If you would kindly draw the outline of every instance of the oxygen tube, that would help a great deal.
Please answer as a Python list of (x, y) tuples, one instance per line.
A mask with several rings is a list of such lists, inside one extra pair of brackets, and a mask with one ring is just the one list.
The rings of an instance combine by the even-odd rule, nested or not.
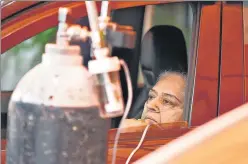
[(126, 163), (124, 164), (129, 164), (130, 161), (133, 156), (138, 150), (141, 146), (144, 141), (146, 135), (148, 131), (150, 126), (152, 125), (150, 124), (148, 124), (144, 130), (141, 138), (137, 146), (131, 153), (126, 161)]

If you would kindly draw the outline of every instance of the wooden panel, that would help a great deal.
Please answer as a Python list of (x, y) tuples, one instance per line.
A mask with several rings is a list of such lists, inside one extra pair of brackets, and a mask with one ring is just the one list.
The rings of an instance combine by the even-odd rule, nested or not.
[(219, 70), (220, 32), (220, 22), (221, 2), (217, 2), (212, 5), (203, 5), (201, 10), (200, 25), (198, 44), (197, 61), (196, 65), (195, 86), (193, 100), (191, 125), (196, 126), (200, 125), (216, 117), (217, 115), (218, 90), (218, 76)]
[(247, 2), (243, 2), (244, 4), (243, 9), (243, 13), (244, 29), (244, 65), (245, 81), (245, 102), (248, 102), (248, 2), (246, 1)]
[[(85, 6), (85, 2), (66, 2), (51, 2), (34, 9), (34, 10), (31, 9), (24, 13), (3, 24), (1, 34), (2, 35), (1, 40), (1, 53), (3, 53), (9, 49), (29, 38), (46, 30), (53, 27), (57, 26), (58, 23), (57, 18), (58, 7), (69, 7), (72, 11), (72, 16), (76, 19), (87, 15)], [(152, 4), (168, 3), (172, 1), (144, 1), (120, 2), (115, 1), (111, 2), (111, 9), (118, 9), (131, 7), (142, 6)], [(100, 2), (97, 2), (97, 7), (99, 11), (100, 8)], [(176, 0), (172, 2), (177, 2)]]
[(139, 160), (134, 164), (148, 164), (152, 163), (161, 164), (210, 164), (214, 163), (223, 164), (248, 164), (248, 156), (247, 158), (248, 151), (247, 146), (248, 148), (248, 133), (247, 129), (248, 125), (248, 104), (246, 104), (225, 114), (194, 130), (177, 139)]
[[(138, 159), (155, 150), (161, 146), (166, 144), (172, 140), (184, 134), (190, 130), (192, 129), (188, 128), (187, 127), (187, 123), (185, 122), (180, 122), (176, 123), (172, 123), (166, 124), (161, 125), (161, 127), (154, 126), (154, 125), (149, 128), (144, 141), (142, 145), (138, 151), (135, 154), (130, 162), (130, 163)], [(145, 126), (141, 127), (132, 127), (121, 131), (125, 133), (121, 133), (120, 138), (118, 143), (116, 161), (117, 164), (125, 163), (125, 162), (132, 151), (135, 149), (139, 142), (145, 128)], [(113, 129), (109, 131), (108, 152), (108, 163), (111, 163), (112, 159), (112, 155), (114, 140), (116, 132), (117, 129)]]
[(243, 54), (243, 29), (242, 6), (242, 2), (238, 2), (234, 3), (223, 3), (222, 22), (222, 46), (221, 65), (220, 88), (219, 110), (219, 114), (222, 114), (230, 110), (243, 104), (244, 102), (244, 87)]

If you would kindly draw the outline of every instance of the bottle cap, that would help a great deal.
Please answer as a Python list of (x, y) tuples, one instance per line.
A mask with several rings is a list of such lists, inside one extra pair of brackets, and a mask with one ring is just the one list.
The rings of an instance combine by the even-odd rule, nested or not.
[(45, 53), (48, 54), (53, 54), (68, 55), (80, 55), (80, 47), (76, 45), (66, 45), (62, 46), (57, 44), (46, 44), (45, 49)]
[(98, 74), (112, 72), (119, 71), (121, 67), (120, 66), (120, 62), (118, 58), (119, 57), (105, 57), (105, 58), (94, 60), (89, 61), (88, 66), (89, 72), (92, 74)]

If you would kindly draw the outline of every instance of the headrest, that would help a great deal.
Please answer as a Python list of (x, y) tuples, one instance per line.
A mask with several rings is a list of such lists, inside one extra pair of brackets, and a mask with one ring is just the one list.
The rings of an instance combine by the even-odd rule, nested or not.
[(145, 35), (142, 41), (141, 54), (141, 63), (143, 74), (144, 72), (145, 85), (152, 86), (154, 85), (159, 74), (166, 70), (174, 71), (187, 72), (187, 53), (185, 41), (183, 34), (180, 29), (173, 26), (163, 25), (158, 25), (160, 26), (155, 26), (150, 29)]

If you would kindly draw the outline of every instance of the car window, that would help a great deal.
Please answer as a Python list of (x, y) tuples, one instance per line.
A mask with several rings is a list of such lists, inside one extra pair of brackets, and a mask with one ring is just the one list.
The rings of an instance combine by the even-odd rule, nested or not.
[[(146, 33), (154, 27), (159, 27), (157, 26), (163, 25), (170, 26), (177, 29), (182, 33), (186, 46), (186, 50), (185, 57), (189, 64), (190, 59), (192, 59), (192, 54), (191, 54), (193, 46), (192, 42), (193, 34), (193, 29), (196, 24), (194, 21), (194, 14), (196, 10), (195, 6), (188, 2), (182, 2), (178, 3), (170, 3), (155, 5), (147, 5), (145, 9), (144, 19), (143, 26), (143, 40)], [(145, 81), (149, 80), (149, 78), (145, 80), (144, 73), (142, 69), (142, 64), (140, 61), (139, 66), (139, 71), (137, 85), (137, 94), (141, 94), (134, 100), (134, 104), (129, 114), (130, 118), (134, 117), (137, 118), (142, 118), (141, 114), (145, 109), (145, 103), (143, 98), (139, 98), (148, 94), (141, 91), (147, 90), (146, 87)], [(170, 59), (174, 57), (171, 57), (168, 56), (168, 60), (172, 60)], [(142, 57), (142, 51), (141, 53), (141, 59)], [(161, 70), (161, 74), (164, 70)], [(183, 60), (182, 58), (178, 60)], [(180, 65), (180, 62), (177, 63)], [(162, 42), (159, 44), (163, 44)], [(169, 54), (164, 54), (167, 55)]]
[[(51, 42), (53, 40), (56, 33), (56, 28), (52, 28), (41, 33), (23, 42), (9, 50), (1, 55), (1, 91), (13, 91), (16, 85), (22, 77), (22, 76), (36, 65), (41, 62), (41, 56), (44, 51), (44, 46), (47, 42)], [(193, 14), (194, 9), (189, 2), (183, 2), (179, 3), (171, 3), (156, 5), (150, 5), (146, 6), (143, 27), (143, 35), (154, 26), (163, 25), (169, 25), (178, 28), (183, 34), (186, 44), (187, 53), (187, 57), (190, 58), (191, 45), (192, 35), (192, 30), (194, 25), (193, 20)], [(138, 80), (138, 87), (142, 87), (144, 84), (144, 80), (142, 71), (140, 66)]]
[[(146, 6), (144, 20), (143, 32), (143, 36), (153, 27), (159, 25), (171, 25), (181, 29), (185, 38), (187, 50), (188, 57), (188, 59), (190, 55), (192, 35), (193, 19), (193, 9), (190, 3), (168, 3), (170, 4), (149, 5)], [(139, 63), (139, 66), (138, 87), (143, 87), (144, 83), (144, 78), (142, 72), (141, 66)]]

